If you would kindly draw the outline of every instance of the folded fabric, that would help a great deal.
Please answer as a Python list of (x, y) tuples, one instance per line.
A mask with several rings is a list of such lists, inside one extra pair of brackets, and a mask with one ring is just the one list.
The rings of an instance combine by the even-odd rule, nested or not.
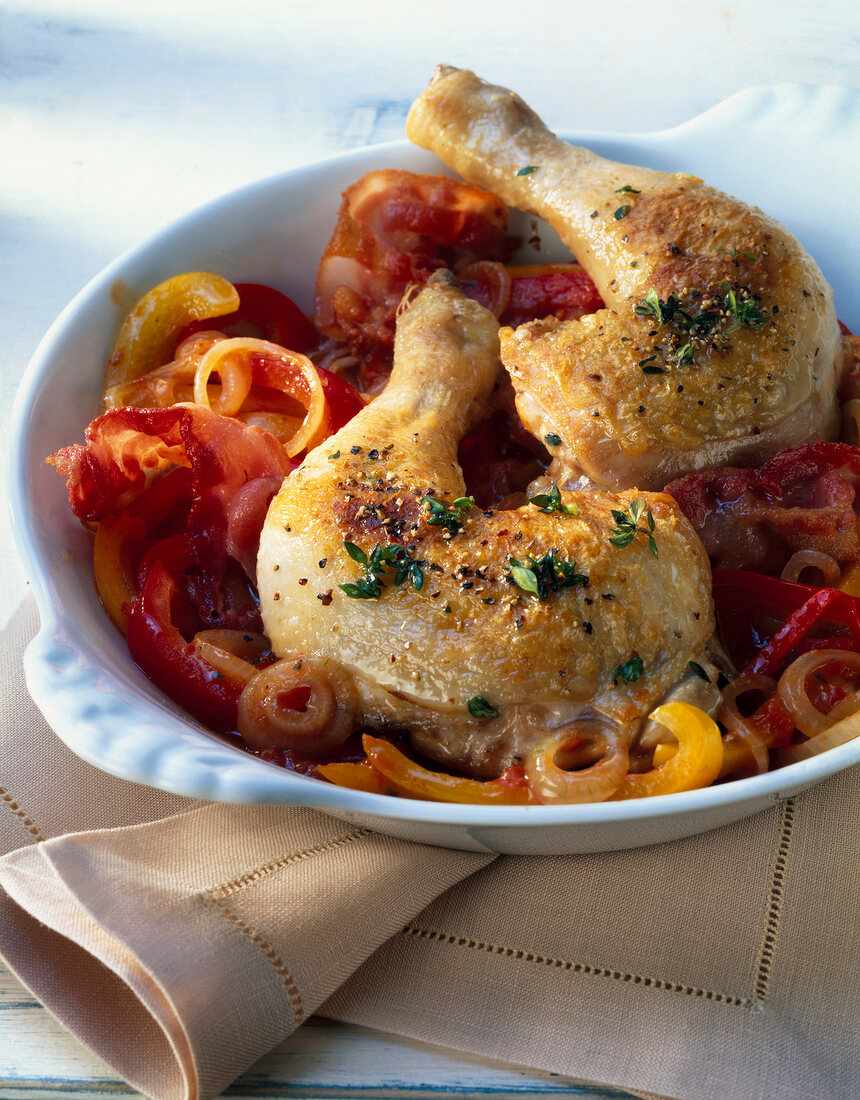
[(1, 644), (5, 685), (0, 797), (8, 812), (0, 816), (0, 953), (44, 1005), (136, 1088), (161, 1100), (211, 1098), (313, 1012), (545, 1070), (685, 1100), (771, 1100), (776, 1097), (842, 1100), (860, 1093), (860, 946), (856, 871), (860, 825), (860, 770), (855, 769), (745, 822), (673, 844), (595, 856), (516, 858), (450, 851), (394, 840), (305, 809), (202, 804), (114, 779), (77, 759), (48, 728), (25, 692), (19, 656), (36, 623), (33, 607), (23, 606)]

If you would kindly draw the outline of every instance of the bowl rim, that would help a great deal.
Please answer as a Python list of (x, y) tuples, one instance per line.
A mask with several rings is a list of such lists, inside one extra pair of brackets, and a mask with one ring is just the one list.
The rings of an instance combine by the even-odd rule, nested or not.
[[(348, 164), (416, 149), (407, 140), (398, 140), (351, 150), (258, 179), (219, 196), (173, 220), (150, 237), (128, 249), (100, 271), (71, 299), (41, 339), (22, 377), (11, 410), (6, 480), (14, 539), (25, 573), (33, 587), (42, 624), (25, 657), (28, 689), (57, 733), (80, 757), (114, 774), (182, 794), (234, 802), (270, 802), (442, 825), (527, 827), (597, 825), (701, 813), (751, 801), (776, 801), (860, 761), (860, 738), (812, 758), (758, 775), (692, 791), (619, 802), (542, 806), (488, 806), (415, 800), (351, 790), (292, 773), (235, 748), (237, 759), (230, 772), (241, 771), (246, 788), (243, 798), (229, 797), (211, 777), (192, 777), (178, 787), (165, 777), (142, 779), (100, 759), (88, 747), (64, 735), (62, 709), (39, 686), (38, 666), (64, 633), (63, 614), (53, 594), (47, 548), (43, 550), (30, 521), (26, 455), (31, 411), (51, 369), (67, 329), (79, 312), (114, 283), (124, 270), (149, 251), (157, 252), (182, 227), (189, 228), (237, 205), (241, 206), (266, 189), (288, 186), (316, 173), (327, 173)], [(653, 133), (605, 133), (560, 131), (563, 137), (584, 143), (600, 141), (660, 143), (683, 135), (692, 128), (721, 122), (735, 113), (756, 110), (764, 97), (779, 102), (803, 96), (842, 97), (852, 90), (841, 87), (785, 84), (746, 89), (676, 127)], [(214, 735), (187, 717), (183, 725), (209, 737), (200, 742), (211, 749)], [(855, 90), (853, 107), (860, 115), (860, 92)], [(164, 722), (164, 712), (157, 712), (156, 721)], [(151, 684), (146, 693), (161, 693)]]

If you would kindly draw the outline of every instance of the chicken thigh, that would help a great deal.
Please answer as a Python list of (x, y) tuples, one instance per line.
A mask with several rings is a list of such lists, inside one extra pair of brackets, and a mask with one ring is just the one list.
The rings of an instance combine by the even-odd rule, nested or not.
[[(659, 494), (563, 493), (514, 511), (479, 510), (468, 498), (456, 454), (460, 438), (478, 418), (501, 373), (496, 320), (489, 311), (464, 296), (446, 270), (402, 308), (398, 319), (393, 372), (384, 392), (286, 478), (267, 515), (258, 558), (259, 593), (266, 632), (278, 656), (307, 657), (353, 679), (357, 695), (356, 722), (373, 727), (408, 727), (410, 740), (426, 755), (480, 777), (492, 776), (519, 759), (537, 739), (588, 711), (632, 730), (701, 655), (713, 631), (708, 560), (697, 537), (670, 497)], [(630, 522), (628, 540), (615, 535), (621, 512)]]
[(711, 466), (755, 464), (781, 448), (836, 435), (838, 426), (836, 393), (843, 358), (831, 289), (811, 257), (781, 225), (758, 210), (709, 187), (699, 178), (620, 164), (559, 140), (518, 96), (462, 70), (441, 66), (410, 112), (406, 133), (470, 182), (489, 189), (510, 205), (540, 216), (556, 230), (594, 280), (608, 308), (578, 320), (541, 319), (501, 333), (502, 359), (514, 383), (520, 416), (532, 433), (549, 443), (565, 483), (583, 474), (600, 487), (659, 489), (679, 475)]

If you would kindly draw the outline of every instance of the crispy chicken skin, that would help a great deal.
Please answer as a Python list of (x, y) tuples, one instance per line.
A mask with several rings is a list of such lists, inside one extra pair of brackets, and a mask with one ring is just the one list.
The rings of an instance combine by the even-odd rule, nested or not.
[[(494, 775), (513, 762), (550, 727), (564, 725), (585, 709), (635, 725), (700, 656), (713, 630), (708, 562), (699, 540), (669, 496), (647, 495), (659, 557), (650, 552), (645, 532), (620, 549), (608, 544), (615, 524), (610, 510), (628, 508), (636, 493), (564, 493), (563, 502), (578, 505), (579, 514), (545, 513), (530, 505), (515, 511), (461, 510), (458, 525), (433, 524), (428, 495), (457, 515), (452, 503), (466, 493), (456, 449), (497, 384), (500, 372), (497, 324), (492, 314), (437, 277), (402, 310), (398, 321), (393, 374), (383, 393), (307, 459), (284, 483), (267, 515), (258, 558), (259, 592), (266, 631), (278, 656), (301, 654), (330, 661), (353, 674), (361, 697), (360, 721), (373, 726), (408, 725), (413, 743), (428, 756), (480, 776)], [(353, 598), (339, 586), (360, 583), (366, 570), (345, 548), (348, 541), (370, 557), (376, 545), (401, 547), (419, 570), (395, 584), (393, 565), (385, 571), (376, 598)], [(518, 587), (511, 576), (510, 557), (528, 564), (550, 551), (582, 578), (564, 587), (551, 584), (541, 600)], [(635, 653), (642, 659), (644, 672), (634, 683), (613, 682), (613, 672)], [(497, 719), (472, 717), (466, 704), (479, 695), (499, 711)]]
[(539, 215), (557, 231), (594, 280), (608, 308), (576, 321), (539, 320), (500, 333), (503, 363), (513, 379), (521, 420), (540, 440), (552, 432), (563, 441), (551, 449), (568, 479), (584, 474), (600, 487), (657, 489), (684, 473), (713, 466), (753, 464), (780, 449), (819, 438), (834, 438), (838, 430), (837, 388), (842, 367), (842, 347), (830, 288), (811, 257), (781, 225), (758, 210), (711, 188), (696, 177), (622, 165), (559, 140), (518, 96), (462, 70), (441, 66), (410, 112), (406, 133), (470, 182), (489, 189), (510, 205)]

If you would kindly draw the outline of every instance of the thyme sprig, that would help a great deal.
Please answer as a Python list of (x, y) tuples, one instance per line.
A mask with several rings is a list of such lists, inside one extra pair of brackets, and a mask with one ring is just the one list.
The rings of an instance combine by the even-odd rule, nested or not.
[(586, 575), (578, 572), (576, 561), (565, 561), (559, 558), (557, 549), (553, 548), (539, 557), (528, 555), (528, 565), (513, 557), (509, 557), (510, 575), (517, 587), (541, 600), (546, 599), (549, 594), (565, 588), (587, 584), (588, 579)]
[(474, 507), (475, 502), (471, 496), (458, 498), (453, 501), (450, 506), (430, 495), (426, 495), (420, 500), (429, 513), (427, 520), (428, 524), (434, 526), (443, 526), (453, 535), (460, 531), (463, 525), (460, 517), (462, 513)]
[(563, 504), (558, 484), (552, 483), (549, 492), (545, 494), (538, 494), (529, 498), (529, 503), (537, 507), (540, 512), (547, 514), (557, 513), (575, 516), (579, 516), (579, 510), (577, 504)]
[(755, 328), (761, 327), (768, 319), (766, 314), (760, 310), (753, 298), (743, 298), (739, 302), (732, 287), (728, 287), (724, 300), (725, 307), (731, 315), (733, 320), (732, 330), (740, 327)]
[(356, 599), (378, 599), (382, 592), (382, 582), (387, 579), (391, 579), (394, 586), (399, 586), (408, 577), (414, 589), (421, 590), (424, 578), (420, 563), (412, 558), (406, 548), (395, 544), (384, 546), (377, 543), (369, 555), (357, 545), (345, 539), (344, 547), (350, 558), (364, 567), (364, 576), (355, 582), (348, 582), (339, 586), (348, 597)]
[[(630, 545), (638, 532), (646, 535), (649, 549), (655, 558), (659, 557), (658, 548), (653, 534), (656, 525), (650, 509), (643, 498), (635, 498), (625, 511), (611, 509), (611, 514), (616, 523), (612, 537), (608, 538), (611, 545), (620, 549)], [(640, 526), (643, 515), (645, 523)]]

